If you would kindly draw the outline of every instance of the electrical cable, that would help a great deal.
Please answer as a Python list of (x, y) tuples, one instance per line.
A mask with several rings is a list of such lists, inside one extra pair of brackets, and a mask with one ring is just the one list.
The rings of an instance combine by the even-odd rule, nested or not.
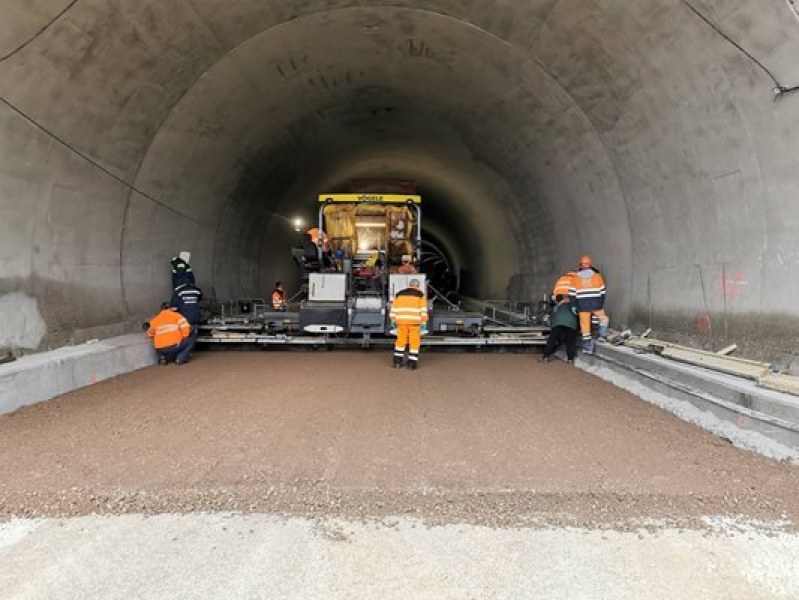
[(160, 200), (138, 188), (99, 163), (77, 148), (41, 124), (17, 107), (4, 97), (0, 96), (0, 103), (5, 105), (32, 125), (43, 132), (68, 150), (124, 186), (129, 190), (135, 192), (168, 211), (174, 214), (203, 226), (207, 226), (202, 221), (191, 216), (184, 214)]
[[(0, 101), (32, 125), (93, 166), (123, 185), (129, 190), (135, 192), (174, 214), (205, 226), (200, 220), (184, 214), (126, 181), (48, 129), (16, 106), (4, 97), (0, 96)], [(34, 35), (14, 49), (0, 58), (1, 63), (11, 58), (32, 43), (75, 6), (79, 0), (72, 0)]]
[(764, 72), (767, 74), (774, 84), (774, 89), (775, 101), (784, 95), (799, 90), (799, 85), (791, 86), (786, 86), (782, 85), (772, 71), (723, 31), (687, 0), (682, 0), (682, 3), (687, 7), (702, 21), (724, 39), (747, 57)]
[(28, 46), (48, 29), (57, 21), (77, 4), (78, 0), (72, 0), (56, 15), (40, 29), (37, 33), (8, 53), (0, 58), (0, 63), (1, 63), (9, 59)]

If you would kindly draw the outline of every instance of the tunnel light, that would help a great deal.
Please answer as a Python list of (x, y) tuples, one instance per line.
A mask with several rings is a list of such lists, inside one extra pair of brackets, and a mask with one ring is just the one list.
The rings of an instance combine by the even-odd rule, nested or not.
[(301, 218), (298, 217), (294, 218), (292, 222), (294, 229), (294, 231), (299, 232), (301, 231), (304, 225), (304, 220)]
[(370, 244), (367, 242), (362, 241), (362, 242), (359, 243), (359, 250), (364, 251), (368, 250), (370, 248)]

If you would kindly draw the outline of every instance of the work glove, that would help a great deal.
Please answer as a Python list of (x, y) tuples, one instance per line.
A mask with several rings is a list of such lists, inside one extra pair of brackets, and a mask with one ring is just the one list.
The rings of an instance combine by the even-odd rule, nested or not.
[(390, 335), (397, 335), (397, 325), (395, 321), (391, 321), (390, 324)]
[(422, 335), (426, 335), (429, 333), (428, 328), (428, 324), (426, 323), (422, 323), (420, 327), (420, 334)]

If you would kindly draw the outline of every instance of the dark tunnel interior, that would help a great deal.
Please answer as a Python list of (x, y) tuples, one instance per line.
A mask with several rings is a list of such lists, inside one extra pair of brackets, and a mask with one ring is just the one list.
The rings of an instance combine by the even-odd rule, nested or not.
[(293, 218), (315, 219), (316, 194), (344, 190), (353, 179), (386, 178), (413, 180), (423, 198), (425, 236), (456, 267), (463, 296), (528, 301), (546, 293), (557, 276), (585, 253), (592, 255), (608, 281), (608, 307), (613, 326), (651, 327), (663, 335), (712, 348), (733, 340), (754, 355), (790, 356), (799, 321), (789, 274), (799, 260), (799, 99), (787, 87), (799, 79), (799, 23), (788, 3), (735, 0), (525, 0), (462, 1), (280, 0), (172, 0), (168, 2), (120, 0), (12, 0), (0, 27), (0, 218), (0, 305), (18, 317), (0, 317), (0, 347), (36, 350), (132, 331), (169, 293), (169, 258), (189, 249), (200, 287), (216, 300), (264, 296), (275, 280), (298, 281), (289, 250), (295, 239)]

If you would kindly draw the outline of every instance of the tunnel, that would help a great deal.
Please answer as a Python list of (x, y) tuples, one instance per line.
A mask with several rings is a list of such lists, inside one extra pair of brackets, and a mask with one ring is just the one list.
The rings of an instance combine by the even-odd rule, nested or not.
[(587, 252), (605, 275), (612, 326), (652, 329), (665, 338), (713, 349), (735, 342), (750, 355), (790, 361), (799, 327), (794, 273), (799, 259), (799, 95), (791, 92), (799, 80), (799, 21), (792, 1), (700, 0), (428, 0), (139, 1), (121, 0), (16, 0), (5, 4), (0, 31), (0, 213), (0, 348), (32, 352), (135, 331), (170, 293), (169, 260), (181, 250), (190, 251), (199, 286), (214, 300), (264, 296), (277, 278), (292, 281), (293, 219), (314, 220), (316, 194), (346, 190), (352, 179), (386, 178), (414, 181), (424, 202), (424, 234), (458, 270), (464, 296), (527, 302), (548, 293), (555, 278)]

